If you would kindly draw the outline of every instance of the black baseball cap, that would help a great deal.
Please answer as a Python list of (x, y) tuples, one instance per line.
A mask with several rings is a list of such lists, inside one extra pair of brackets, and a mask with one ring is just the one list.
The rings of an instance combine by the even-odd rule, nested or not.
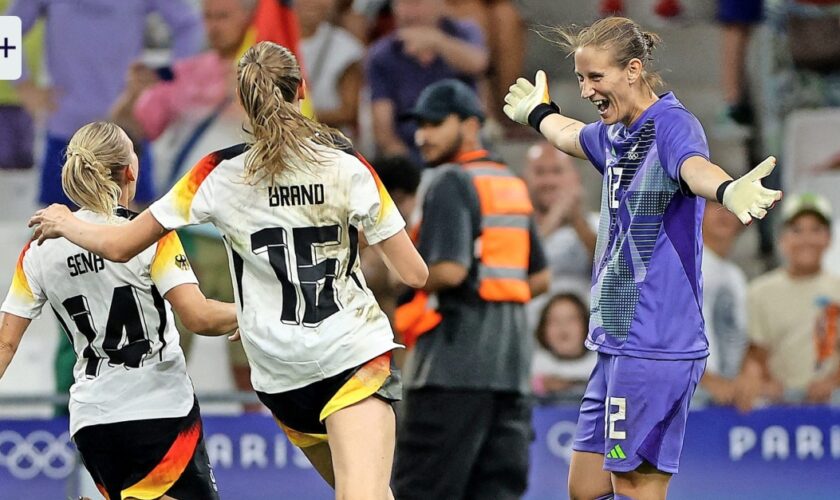
[(460, 80), (454, 79), (444, 79), (428, 86), (421, 92), (413, 108), (407, 112), (407, 117), (411, 119), (433, 123), (440, 123), (451, 114), (456, 114), (462, 118), (476, 117), (483, 122), (484, 114), (478, 97), (474, 90)]

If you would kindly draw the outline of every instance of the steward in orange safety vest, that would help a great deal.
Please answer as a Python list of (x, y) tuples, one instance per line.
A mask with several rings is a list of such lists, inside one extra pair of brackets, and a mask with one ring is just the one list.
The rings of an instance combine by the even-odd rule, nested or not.
[(427, 166), (418, 194), (420, 219), (416, 245), (430, 272), (422, 291), (413, 294), (412, 300), (397, 310), (395, 324), (407, 345), (414, 344), (402, 367), (404, 375), (403, 408), (397, 440), (393, 487), (395, 498), (413, 499), (522, 498), (527, 487), (529, 446), (532, 439), (530, 401), (533, 338), (527, 328), (526, 301), (548, 289), (550, 276), (526, 185), (504, 165), (490, 158), (479, 137), (484, 114), (476, 92), (462, 81), (447, 78), (424, 88), (409, 115), (418, 123), (414, 141)]
[[(459, 166), (470, 178), (477, 194), (481, 211), (480, 235), (475, 241), (475, 256), (478, 263), (479, 296), (486, 301), (527, 303), (531, 298), (528, 279), (528, 270), (530, 250), (529, 229), (529, 220), (533, 210), (526, 185), (523, 180), (512, 173), (505, 165), (490, 159), (486, 150), (478, 150), (457, 156), (455, 160)], [(420, 290), (415, 292), (411, 300), (399, 306), (395, 314), (395, 327), (402, 335), (404, 343), (410, 348), (419, 336), (431, 330), (443, 319), (436, 309), (436, 298)]]

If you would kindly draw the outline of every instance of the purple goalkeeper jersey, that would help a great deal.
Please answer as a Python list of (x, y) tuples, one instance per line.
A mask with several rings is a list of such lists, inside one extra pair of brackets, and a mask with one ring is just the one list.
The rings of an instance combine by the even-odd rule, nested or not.
[(686, 159), (693, 156), (709, 157), (707, 141), (700, 123), (671, 93), (666, 93), (628, 127), (623, 124), (606, 125), (601, 121), (584, 126), (580, 136), (581, 144), (587, 157), (603, 176), (601, 217), (595, 254), (591, 294), (591, 318), (586, 347), (608, 354), (658, 359), (693, 359), (708, 356), (708, 348), (702, 314), (702, 278), (701, 274), (702, 240), (701, 226), (705, 200), (690, 193), (681, 182), (680, 169)]

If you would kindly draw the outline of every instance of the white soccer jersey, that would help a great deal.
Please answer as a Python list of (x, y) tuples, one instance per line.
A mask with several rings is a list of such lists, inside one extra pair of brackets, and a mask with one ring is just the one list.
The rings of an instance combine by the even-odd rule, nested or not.
[(251, 366), (253, 387), (260, 392), (277, 393), (302, 387), (361, 364), (396, 347), (390, 325), (367, 286), (359, 269), (358, 234), (361, 230), (371, 245), (397, 234), (405, 223), (373, 170), (353, 154), (318, 145), (316, 164), (287, 169), (271, 184), (267, 180), (254, 184), (244, 178), (245, 145), (239, 145), (207, 155), (162, 198), (150, 207), (151, 214), (167, 228), (210, 222), (222, 232), (229, 254), (243, 345)]
[[(7, 298), (0, 309), (4, 312), (31, 319), (38, 316), (45, 302), (49, 302), (64, 329), (70, 336), (77, 358), (74, 368), (75, 383), (70, 390), (70, 426), (71, 434), (86, 426), (124, 421), (185, 416), (194, 405), (194, 395), (169, 304), (162, 297), (172, 288), (185, 283), (197, 283), (177, 235), (173, 231), (125, 264), (105, 260), (63, 239), (48, 240), (41, 245), (28, 244), (21, 253)], [(90, 223), (107, 223), (106, 216), (80, 209), (75, 216)]]

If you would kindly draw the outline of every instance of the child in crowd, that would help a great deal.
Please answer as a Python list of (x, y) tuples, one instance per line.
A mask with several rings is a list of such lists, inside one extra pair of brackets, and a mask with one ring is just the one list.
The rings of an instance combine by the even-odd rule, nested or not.
[(532, 368), (532, 383), (535, 394), (539, 396), (550, 396), (564, 391), (575, 390), (582, 392), (591, 372), (597, 362), (597, 353), (587, 350), (584, 345), (589, 321), (588, 308), (578, 296), (570, 293), (560, 293), (553, 296), (543, 308), (535, 334), (538, 345), (534, 353)]

